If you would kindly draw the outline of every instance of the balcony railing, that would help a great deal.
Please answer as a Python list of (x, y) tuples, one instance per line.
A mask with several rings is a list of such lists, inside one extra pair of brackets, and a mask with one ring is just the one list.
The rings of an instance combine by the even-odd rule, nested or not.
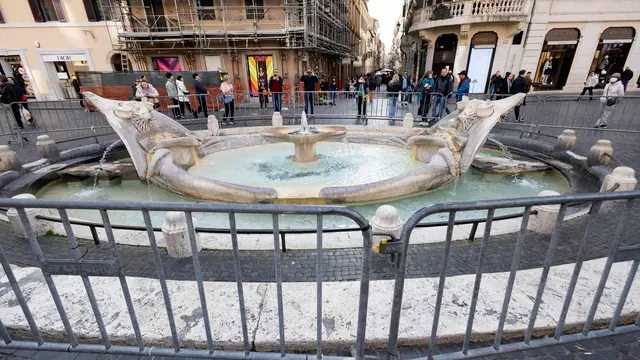
[[(413, 23), (417, 24), (431, 21), (453, 19), (457, 22), (464, 23), (468, 20), (468, 22), (476, 22), (487, 21), (482, 17), (491, 16), (527, 16), (531, 8), (531, 0), (471, 0), (455, 1), (456, 0), (426, 7), (415, 11), (413, 17)], [(499, 17), (495, 20), (502, 20)]]

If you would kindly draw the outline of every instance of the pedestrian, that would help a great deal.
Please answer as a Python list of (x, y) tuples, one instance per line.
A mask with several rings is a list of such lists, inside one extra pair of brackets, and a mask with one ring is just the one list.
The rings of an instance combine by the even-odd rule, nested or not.
[(434, 86), (433, 72), (429, 69), (424, 75), (417, 86), (418, 86), (417, 91), (419, 92), (417, 97), (419, 105), (418, 114), (422, 114), (423, 112), (423, 90), (426, 83), (430, 83), (433, 90), (433, 84)]
[(498, 71), (490, 77), (489, 92), (490, 95), (494, 95), (496, 92), (496, 88), (499, 87), (502, 82), (502, 78), (501, 73), (502, 72)]
[(314, 75), (312, 70), (308, 69), (305, 74), (300, 78), (300, 82), (304, 82), (304, 87), (305, 113), (308, 114), (314, 114), (314, 96), (315, 86), (318, 82), (318, 78)]
[(381, 75), (377, 75), (375, 78), (376, 83), (375, 86), (376, 86), (375, 90), (376, 92), (380, 91), (380, 90), (382, 83), (382, 77)]
[(258, 87), (258, 92), (259, 96), (260, 108), (261, 110), (266, 111), (268, 108), (268, 86), (266, 77), (262, 80), (261, 76), (260, 78), (259, 76)]
[(171, 99), (172, 103), (171, 107), (173, 116), (176, 120), (181, 118), (180, 111), (179, 106), (180, 108), (178, 97), (178, 92), (174, 77), (172, 73), (169, 72), (165, 74), (167, 81), (165, 85), (167, 92), (167, 96)]
[(428, 118), (430, 108), (431, 98), (433, 93), (433, 89), (432, 82), (424, 82), (420, 96), (420, 105), (418, 113), (422, 118), (422, 122), (426, 122), (428, 127), (430, 125), (429, 116)]
[[(520, 70), (519, 75), (515, 80), (514, 79), (510, 88), (510, 94), (513, 95), (520, 93), (526, 93), (526, 70)], [(516, 122), (522, 122), (522, 119), (520, 117), (520, 105), (515, 106), (514, 112), (516, 120)]]
[(496, 78), (494, 85), (496, 98), (500, 99), (504, 97), (508, 94), (508, 82), (507, 78), (510, 76), (510, 72), (506, 72), (504, 77), (502, 77)]
[(194, 80), (193, 82), (196, 92), (196, 97), (198, 98), (199, 104), (198, 108), (193, 112), (194, 117), (197, 118), (199, 113), (203, 112), (205, 118), (208, 118), (208, 113), (207, 96), (209, 95), (209, 91), (202, 85), (200, 81), (200, 77), (198, 73), (194, 73), (192, 76)]
[(223, 98), (224, 106), (224, 110), (223, 125), (235, 125), (234, 118), (234, 87), (228, 75), (224, 75), (223, 82), (220, 87)]
[(412, 76), (409, 76), (408, 78), (408, 82), (409, 84), (407, 90), (408, 103), (411, 104), (412, 104), (412, 99), (415, 86), (414, 80)]
[(284, 87), (283, 84), (283, 78), (279, 74), (279, 70), (274, 68), (274, 75), (270, 79), (268, 83), (268, 88), (272, 95), (274, 106), (274, 112), (281, 112), (282, 100), (282, 95)]
[(451, 113), (447, 107), (447, 100), (449, 96), (453, 90), (453, 80), (449, 74), (447, 68), (442, 68), (440, 75), (435, 78), (434, 83), (434, 92), (436, 103), (434, 107), (434, 117), (439, 119), (445, 110), (447, 114)]
[(368, 83), (362, 75), (358, 80), (357, 93), (356, 99), (357, 101), (358, 115), (358, 119), (366, 118), (366, 104), (368, 100), (369, 96), (369, 92), (370, 88)]
[(621, 79), (622, 84), (624, 88), (625, 93), (627, 90), (628, 83), (631, 81), (634, 75), (633, 71), (629, 68), (631, 67), (626, 67), (622, 74)]
[(582, 92), (580, 96), (577, 100), (579, 101), (581, 97), (585, 95), (587, 91), (589, 92), (589, 96), (590, 96), (589, 100), (591, 101), (593, 97), (593, 91), (595, 87), (598, 83), (599, 82), (599, 78), (598, 73), (597, 75), (595, 71), (592, 71), (585, 82), (584, 81), (584, 86)]
[(400, 79), (401, 87), (401, 106), (408, 106), (408, 95), (411, 84), (411, 81), (409, 76), (408, 75), (407, 71), (404, 71), (404, 72)]
[(159, 108), (160, 104), (158, 99), (159, 95), (158, 91), (150, 84), (145, 81), (139, 81), (136, 92), (135, 97), (137, 99), (143, 100), (153, 104), (153, 108), (155, 109)]
[(183, 76), (179, 74), (176, 78), (176, 84), (178, 92), (179, 105), (180, 109), (181, 117), (185, 119), (185, 108), (191, 113), (193, 114), (193, 109), (192, 109), (188, 95), (190, 94), (183, 80)]
[(331, 97), (332, 101), (331, 101), (330, 105), (336, 106), (337, 91), (338, 89), (337, 82), (335, 77), (332, 77), (332, 78), (331, 82), (329, 86), (329, 90), (331, 91)]
[(400, 79), (398, 74), (394, 74), (390, 81), (387, 85), (387, 93), (388, 101), (387, 105), (388, 109), (388, 117), (395, 117), (398, 95), (400, 93), (401, 87)]
[(457, 94), (456, 98), (456, 102), (458, 102), (462, 101), (462, 98), (464, 94), (469, 94), (470, 88), (470, 84), (471, 80), (468, 78), (466, 70), (462, 70), (462, 71), (458, 73), (459, 79), (460, 77), (460, 82), (458, 86), (458, 87), (459, 88), (451, 93)]
[[(17, 102), (22, 102), (22, 98), (15, 84), (8, 79), (5, 75), (0, 75), (0, 103), (10, 105), (12, 111), (17, 124), (20, 129), (24, 129), (24, 125), (22, 121), (23, 117), (21, 109), (21, 104)], [(27, 118), (30, 126), (33, 126), (33, 118)]]
[(71, 83), (77, 95), (80, 100), (79, 103), (82, 108), (86, 107), (84, 105), (83, 96), (81, 92), (81, 85), (75, 73), (73, 73), (72, 76), (72, 81)]
[(621, 76), (620, 73), (615, 73), (609, 78), (609, 83), (605, 86), (602, 97), (600, 98), (601, 108), (600, 116), (594, 127), (597, 128), (606, 128), (608, 125), (608, 121), (617, 103), (619, 102), (620, 98), (624, 96), (624, 86), (620, 80)]

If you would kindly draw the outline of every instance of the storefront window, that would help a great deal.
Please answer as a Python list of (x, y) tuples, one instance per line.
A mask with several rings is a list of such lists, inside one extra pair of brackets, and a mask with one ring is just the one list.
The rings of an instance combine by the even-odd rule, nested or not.
[(534, 81), (534, 86), (540, 89), (562, 89), (566, 83), (576, 51), (580, 33), (578, 29), (552, 29), (547, 33), (536, 71), (536, 75)]
[(612, 27), (603, 31), (593, 58), (589, 72), (596, 72), (599, 76), (599, 80), (602, 86), (606, 81), (607, 77), (615, 72), (622, 73), (635, 36), (635, 29), (628, 27)]
[(31, 82), (25, 69), (22, 64), (21, 60), (19, 56), (0, 56), (0, 73), (8, 77), (13, 77), (17, 85), (24, 89), (27, 96), (31, 97), (35, 96), (32, 87), (30, 83)]

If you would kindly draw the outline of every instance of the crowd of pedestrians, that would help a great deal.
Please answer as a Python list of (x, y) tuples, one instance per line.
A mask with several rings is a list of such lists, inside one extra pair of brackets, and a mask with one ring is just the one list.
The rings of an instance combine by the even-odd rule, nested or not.
[[(461, 101), (463, 96), (470, 93), (472, 80), (465, 69), (457, 73), (457, 79), (449, 68), (444, 68), (437, 74), (430, 70), (417, 80), (406, 72), (384, 73), (371, 73), (352, 78), (344, 82), (345, 94), (341, 94), (342, 99), (355, 99), (353, 110), (357, 109), (357, 119), (366, 119), (368, 104), (373, 99), (372, 92), (384, 91), (386, 83), (386, 112), (389, 117), (396, 117), (397, 109), (413, 106), (414, 97), (417, 103), (417, 117), (427, 126), (452, 112), (448, 106), (449, 99), (454, 98), (456, 102)], [(198, 73), (192, 74), (198, 108), (192, 108), (189, 98), (190, 93), (182, 77), (167, 73), (166, 90), (171, 103), (169, 107), (175, 119), (184, 118), (187, 111), (197, 118), (201, 113), (208, 117), (207, 99), (209, 92), (201, 83)], [(313, 116), (317, 105), (335, 106), (339, 89), (337, 78), (316, 75), (310, 68), (299, 79), (300, 88), (303, 92), (304, 110), (309, 116)], [(532, 90), (533, 84), (532, 73), (521, 69), (517, 74), (496, 72), (490, 77), (488, 87), (488, 98), (494, 100), (520, 93), (529, 94)], [(261, 111), (268, 111), (271, 102), (273, 111), (282, 112), (284, 81), (278, 69), (274, 69), (273, 74), (269, 79), (263, 69), (259, 69), (257, 93)], [(624, 72), (611, 75), (601, 98), (601, 111), (595, 127), (606, 127), (612, 112), (633, 76), (631, 69), (627, 67)], [(224, 106), (223, 125), (234, 125), (236, 90), (229, 77), (225, 75), (216, 100)], [(153, 103), (155, 108), (159, 107), (159, 92), (142, 76), (134, 86), (134, 97)], [(594, 89), (599, 85), (599, 75), (593, 71), (585, 81), (583, 90), (578, 99), (589, 93), (589, 100), (593, 99)], [(521, 107), (526, 105), (526, 97), (523, 104), (514, 108), (515, 122), (522, 122)]]

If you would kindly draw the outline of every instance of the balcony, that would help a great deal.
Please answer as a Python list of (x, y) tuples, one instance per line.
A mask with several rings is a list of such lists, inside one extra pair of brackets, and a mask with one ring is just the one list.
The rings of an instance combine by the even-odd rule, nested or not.
[(437, 5), (428, 6), (420, 9), (415, 9), (412, 16), (412, 22), (409, 31), (410, 32), (439, 27), (448, 26), (477, 23), (498, 22), (515, 22), (526, 21), (531, 12), (531, 7), (534, 0), (453, 0)]

